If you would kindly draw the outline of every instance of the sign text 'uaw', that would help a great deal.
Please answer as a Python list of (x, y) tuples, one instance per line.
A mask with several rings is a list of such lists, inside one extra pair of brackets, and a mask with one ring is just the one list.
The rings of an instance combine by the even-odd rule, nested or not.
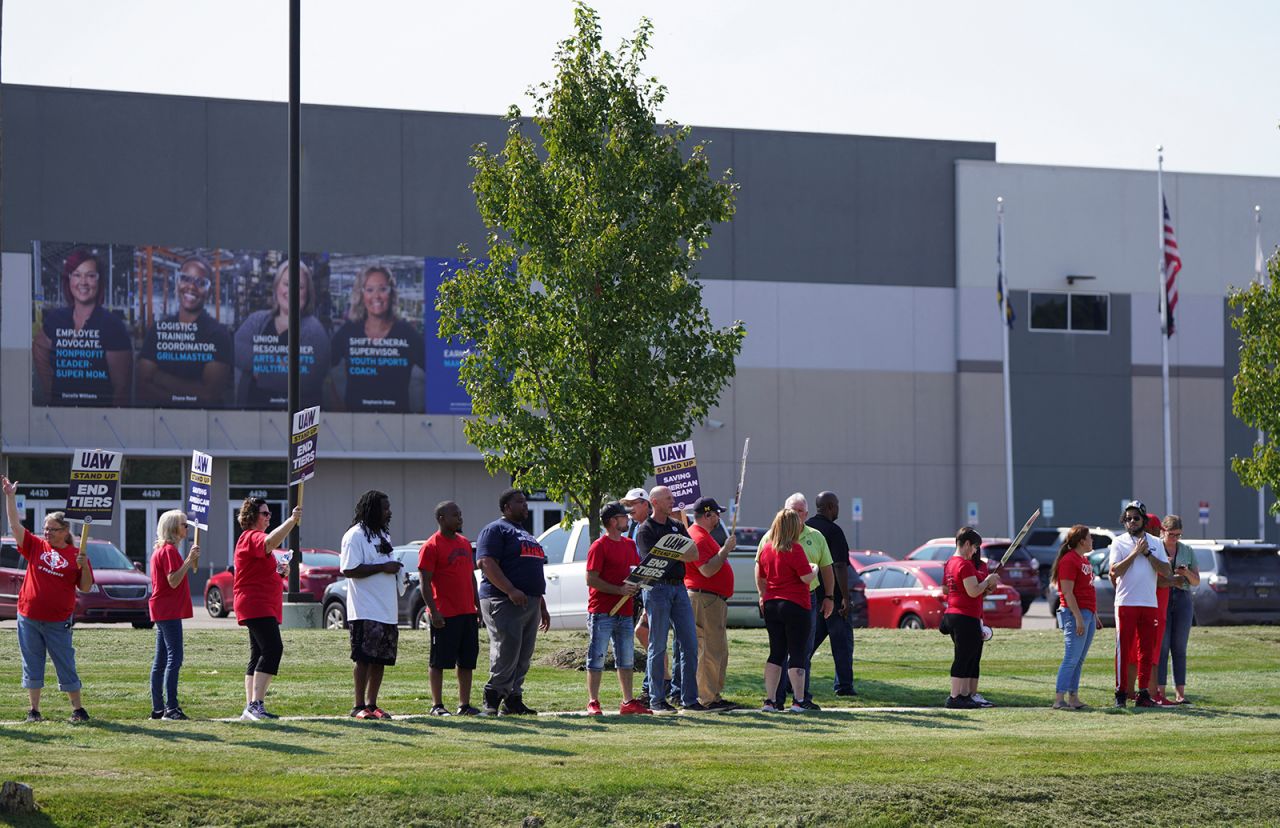
[(111, 524), (123, 461), (123, 452), (94, 449), (77, 449), (73, 456), (65, 515), (67, 519), (99, 524)]
[(682, 442), (660, 445), (651, 448), (657, 484), (669, 488), (674, 498), (674, 509), (688, 508), (701, 497), (700, 485), (692, 440)]

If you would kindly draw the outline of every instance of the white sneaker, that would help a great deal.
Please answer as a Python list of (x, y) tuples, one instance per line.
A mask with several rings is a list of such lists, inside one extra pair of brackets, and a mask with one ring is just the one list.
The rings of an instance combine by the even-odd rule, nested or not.
[(987, 700), (981, 695), (981, 694), (974, 692), (976, 693), (971, 694), (971, 699), (983, 708), (994, 707), (995, 705)]
[(240, 720), (245, 721), (257, 721), (262, 720), (263, 716), (260, 715), (256, 705), (251, 703), (245, 707), (240, 717)]

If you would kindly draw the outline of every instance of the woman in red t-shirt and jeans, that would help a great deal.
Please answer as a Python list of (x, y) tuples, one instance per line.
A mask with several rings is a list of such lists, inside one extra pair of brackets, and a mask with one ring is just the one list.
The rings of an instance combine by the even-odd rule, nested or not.
[(983, 644), (982, 623), (982, 597), (987, 590), (998, 582), (998, 574), (992, 573), (980, 579), (974, 561), (979, 554), (982, 540), (978, 532), (970, 527), (965, 527), (956, 534), (956, 552), (946, 563), (944, 572), (947, 606), (943, 619), (953, 641), (954, 653), (951, 671), (951, 692), (944, 706), (955, 709), (976, 709), (983, 706), (971, 698), (977, 687)]
[(239, 624), (248, 628), (250, 635), (250, 655), (245, 678), (246, 706), (241, 716), (242, 720), (258, 720), (279, 718), (265, 710), (264, 699), (267, 688), (277, 673), (283, 650), (279, 629), (282, 619), (282, 594), (281, 573), (273, 552), (286, 538), (295, 525), (300, 523), (302, 506), (295, 507), (290, 517), (268, 534), (271, 512), (263, 498), (246, 498), (239, 512), (238, 522), (243, 531), (236, 543), (234, 554), (233, 608)]
[[(770, 651), (765, 667), (766, 693), (763, 712), (778, 712), (774, 700), (781, 677), (784, 660), (789, 660), (788, 675), (795, 699), (804, 699), (805, 661), (809, 654), (810, 638), (810, 584), (817, 576), (817, 570), (810, 562), (798, 541), (804, 526), (798, 513), (790, 509), (783, 509), (775, 517), (769, 533), (770, 541), (765, 543), (761, 550), (755, 566), (755, 579), (769, 640)], [(791, 712), (805, 712), (803, 707), (792, 704)]]
[(1064, 656), (1057, 675), (1054, 709), (1080, 709), (1087, 706), (1079, 700), (1078, 692), (1083, 664), (1098, 625), (1096, 613), (1096, 596), (1093, 580), (1094, 573), (1087, 557), (1093, 550), (1092, 536), (1087, 526), (1078, 523), (1070, 529), (1052, 566), (1049, 579), (1059, 589), (1061, 606), (1057, 610), (1058, 621), (1064, 635)]
[(156, 629), (156, 646), (151, 675), (152, 710), (150, 719), (184, 720), (188, 718), (178, 705), (177, 688), (179, 673), (183, 660), (183, 629), (182, 620), (194, 616), (188, 574), (198, 567), (199, 547), (193, 544), (185, 560), (178, 548), (189, 532), (186, 514), (179, 510), (170, 510), (159, 516), (151, 563), (151, 595), (149, 599), (149, 612)]

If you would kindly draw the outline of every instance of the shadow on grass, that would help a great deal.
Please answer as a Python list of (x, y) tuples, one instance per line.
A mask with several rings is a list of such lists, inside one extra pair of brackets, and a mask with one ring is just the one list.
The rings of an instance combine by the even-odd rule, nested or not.
[(517, 743), (491, 742), (488, 747), (497, 750), (501, 750), (540, 756), (549, 756), (564, 757), (577, 755), (574, 751)]
[(291, 755), (325, 755), (324, 751), (294, 744), (262, 741), (246, 741), (236, 743), (240, 747), (253, 748)]
[(146, 736), (170, 742), (185, 741), (217, 742), (224, 741), (217, 736), (209, 733), (187, 731), (168, 724), (158, 727), (143, 726), (97, 719), (88, 723), (91, 728), (129, 735)]

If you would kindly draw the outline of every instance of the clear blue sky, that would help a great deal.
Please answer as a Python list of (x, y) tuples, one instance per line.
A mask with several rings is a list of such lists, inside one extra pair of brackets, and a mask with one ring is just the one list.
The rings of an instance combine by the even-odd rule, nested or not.
[[(663, 115), (688, 124), (993, 141), (1003, 162), (1138, 168), (1153, 167), (1155, 145), (1165, 144), (1167, 170), (1280, 176), (1280, 1), (1260, 0), (1138, 2), (1099, 0), (1053, 3), (1036, 0), (849, 2), (735, 0), (596, 0), (610, 48), (646, 14), (657, 28), (648, 66), (671, 90)], [(429, 0), (305, 0), (303, 27), (303, 102), (500, 114), (510, 103), (526, 104), (524, 89), (550, 76), (554, 44), (571, 32), (570, 0), (492, 0), (446, 3)], [(4, 4), (2, 77), (4, 82), (268, 100), (287, 99), (287, 1), (279, 0), (7, 0)]]

